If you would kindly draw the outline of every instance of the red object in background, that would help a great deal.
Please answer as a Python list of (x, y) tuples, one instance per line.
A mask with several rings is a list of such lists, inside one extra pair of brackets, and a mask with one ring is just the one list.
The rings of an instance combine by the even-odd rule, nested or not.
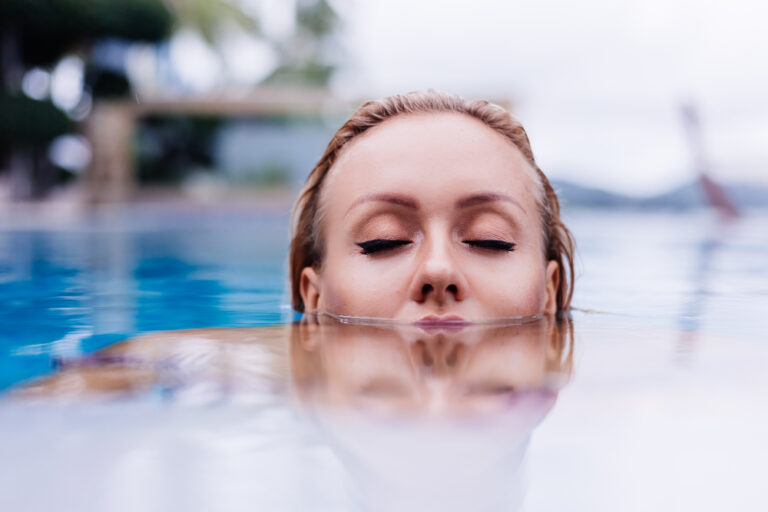
[(702, 188), (708, 203), (724, 216), (730, 218), (734, 218), (740, 215), (738, 210), (732, 203), (724, 189), (710, 178), (706, 173), (700, 173), (699, 182)]
[(699, 176), (698, 180), (708, 204), (714, 208), (725, 218), (733, 219), (740, 215), (738, 210), (732, 202), (723, 187), (710, 178), (707, 172), (709, 165), (706, 158), (700, 120), (697, 107), (692, 103), (681, 103), (680, 110), (684, 126), (688, 139), (695, 169)]

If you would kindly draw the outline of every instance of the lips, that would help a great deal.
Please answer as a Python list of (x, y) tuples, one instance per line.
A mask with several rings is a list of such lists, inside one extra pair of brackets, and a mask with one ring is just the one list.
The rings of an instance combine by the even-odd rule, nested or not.
[(415, 322), (415, 325), (422, 327), (461, 327), (469, 325), (469, 321), (457, 315), (450, 314), (448, 315), (427, 315)]

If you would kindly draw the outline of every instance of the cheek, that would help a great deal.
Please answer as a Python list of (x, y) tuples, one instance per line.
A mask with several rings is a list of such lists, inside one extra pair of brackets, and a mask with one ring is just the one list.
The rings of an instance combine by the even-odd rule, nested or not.
[(382, 263), (380, 268), (372, 268), (370, 262), (362, 262), (355, 257), (330, 260), (321, 274), (321, 291), (319, 307), (333, 313), (358, 316), (394, 316), (407, 296), (407, 270), (404, 265), (397, 265)]
[(545, 269), (543, 264), (532, 258), (528, 261), (524, 258), (518, 258), (497, 266), (491, 265), (478, 267), (476, 272), (471, 281), (471, 286), (475, 296), (488, 312), (492, 312), (493, 316), (519, 316), (537, 314), (541, 312), (546, 302)]

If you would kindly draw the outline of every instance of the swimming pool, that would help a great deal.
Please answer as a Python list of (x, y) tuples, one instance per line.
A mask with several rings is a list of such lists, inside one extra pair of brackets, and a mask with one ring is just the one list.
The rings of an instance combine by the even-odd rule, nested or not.
[[(418, 496), (439, 496), (440, 485), (467, 490), (441, 506), (445, 511), (472, 503), (493, 509), (558, 510), (764, 509), (764, 460), (768, 451), (765, 365), (768, 359), (763, 323), (768, 307), (768, 213), (755, 212), (734, 223), (722, 224), (709, 213), (658, 213), (572, 211), (566, 216), (578, 242), (574, 356), (573, 373), (545, 420), (525, 436), (525, 457), (513, 449), (521, 445), (504, 421), (480, 425), (450, 422), (410, 424), (301, 415), (288, 391), (262, 374), (244, 395), (239, 381), (188, 380), (173, 393), (154, 387), (125, 399), (59, 406), (14, 400), (0, 404), (0, 508), (87, 510), (253, 510), (320, 510), (425, 508)], [(155, 207), (115, 211), (48, 224), (28, 219), (5, 220), (0, 228), (0, 387), (5, 388), (52, 371), (57, 361), (73, 361), (121, 339), (153, 331), (205, 327), (253, 327), (291, 320), (285, 292), (286, 214), (247, 210), (197, 210)], [(283, 357), (280, 346), (235, 358), (262, 368)], [(460, 500), (494, 495), (488, 489), (506, 489), (499, 503)], [(385, 500), (388, 482), (402, 491), (401, 502)]]
[(89, 353), (129, 336), (148, 331), (198, 327), (268, 325), (291, 317), (284, 308), (285, 256), (287, 249), (287, 215), (283, 213), (191, 210), (146, 207), (79, 217), (45, 228), (43, 220), (21, 220), (0, 230), (0, 345), (0, 390), (18, 381), (50, 371), (55, 358)]

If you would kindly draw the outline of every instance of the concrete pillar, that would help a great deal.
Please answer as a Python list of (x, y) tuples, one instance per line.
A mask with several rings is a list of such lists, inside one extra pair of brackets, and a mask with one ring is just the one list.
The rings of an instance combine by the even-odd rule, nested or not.
[(135, 128), (135, 114), (131, 104), (120, 102), (100, 102), (95, 105), (86, 124), (85, 133), (92, 147), (92, 162), (85, 175), (88, 199), (92, 203), (124, 202), (132, 196), (135, 185), (135, 177), (132, 146)]

